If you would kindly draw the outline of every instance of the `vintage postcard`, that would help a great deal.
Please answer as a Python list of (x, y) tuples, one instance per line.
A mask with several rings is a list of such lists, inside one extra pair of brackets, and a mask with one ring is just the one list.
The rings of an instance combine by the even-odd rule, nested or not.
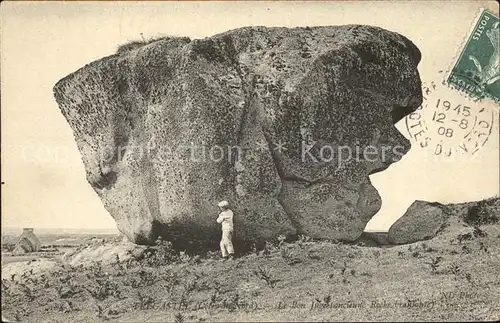
[(1, 247), (1, 305), (3, 322), (187, 322), (500, 321), (500, 169), (499, 123), (500, 97), (499, 15), (496, 1), (81, 1), (4, 1), (1, 6)]

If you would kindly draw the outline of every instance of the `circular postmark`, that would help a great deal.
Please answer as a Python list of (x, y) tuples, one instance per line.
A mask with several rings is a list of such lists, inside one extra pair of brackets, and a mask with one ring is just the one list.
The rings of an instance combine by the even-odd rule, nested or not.
[(411, 139), (422, 148), (430, 149), (434, 155), (449, 157), (455, 154), (475, 154), (488, 140), (493, 128), (494, 116), (494, 111), (490, 108), (468, 99), (440, 85), (431, 82), (423, 85), (423, 103), (417, 110), (406, 116), (405, 121), (406, 127)]

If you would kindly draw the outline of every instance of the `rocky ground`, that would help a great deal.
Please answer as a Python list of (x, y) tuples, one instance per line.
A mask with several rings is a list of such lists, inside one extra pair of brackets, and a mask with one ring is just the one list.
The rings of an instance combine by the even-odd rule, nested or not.
[[(383, 248), (341, 243), (312, 241), (304, 236), (293, 242), (283, 241), (268, 245), (264, 250), (251, 252), (232, 261), (219, 261), (217, 252), (189, 256), (172, 251), (167, 241), (153, 247), (146, 247), (133, 257), (116, 257), (110, 262), (110, 252), (104, 252), (108, 264), (88, 261), (71, 266), (60, 261), (43, 259), (24, 263), (10, 264), (2, 268), (2, 311), (4, 316), (13, 320), (33, 322), (87, 322), (92, 321), (147, 322), (234, 321), (402, 321), (431, 320), (435, 321), (500, 320), (500, 226), (496, 223), (471, 225), (456, 219), (431, 240)], [(125, 248), (123, 243), (114, 242), (118, 248)]]

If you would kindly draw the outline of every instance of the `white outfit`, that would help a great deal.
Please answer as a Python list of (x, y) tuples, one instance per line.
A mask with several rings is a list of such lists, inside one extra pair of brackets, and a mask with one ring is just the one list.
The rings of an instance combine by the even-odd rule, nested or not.
[(223, 257), (227, 257), (229, 253), (230, 254), (234, 254), (234, 250), (232, 242), (233, 224), (233, 212), (229, 209), (220, 213), (217, 219), (217, 223), (221, 223), (222, 227), (222, 238), (220, 243), (220, 247)]

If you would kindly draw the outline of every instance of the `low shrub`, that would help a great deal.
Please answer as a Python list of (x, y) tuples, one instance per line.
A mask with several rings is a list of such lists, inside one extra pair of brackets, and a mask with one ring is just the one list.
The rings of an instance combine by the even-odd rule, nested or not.
[(498, 223), (499, 219), (498, 215), (487, 205), (483, 203), (484, 204), (478, 204), (471, 207), (468, 212), (464, 218), (464, 221), (469, 224), (474, 226), (478, 226)]

